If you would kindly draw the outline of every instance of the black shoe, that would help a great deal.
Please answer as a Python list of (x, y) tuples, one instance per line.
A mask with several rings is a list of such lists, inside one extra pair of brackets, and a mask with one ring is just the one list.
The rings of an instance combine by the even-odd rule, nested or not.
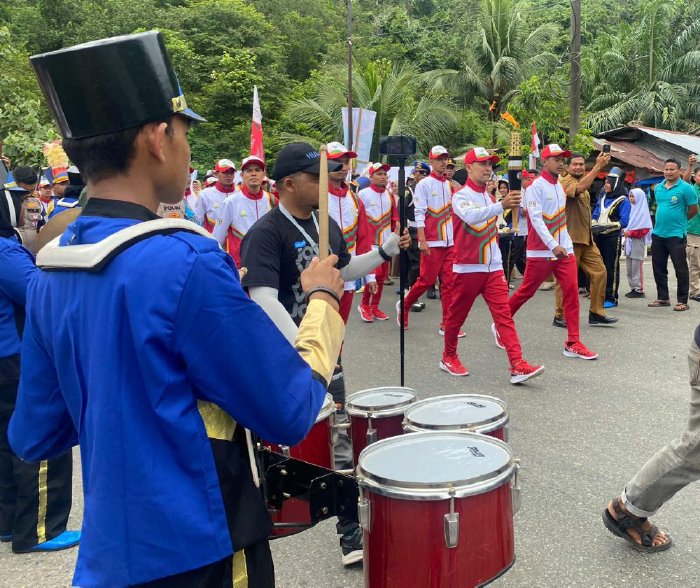
[(644, 292), (634, 289), (624, 295), (625, 297), (630, 298), (645, 298), (646, 296)]
[(429, 288), (427, 292), (426, 297), (433, 300), (437, 298), (437, 294), (435, 289), (433, 288)]
[(597, 326), (608, 327), (613, 325), (618, 322), (619, 319), (598, 314), (597, 313), (589, 312), (589, 316), (588, 323), (591, 326)]
[(393, 285), (395, 283), (393, 279), (390, 278), (385, 280), (384, 285)]
[(567, 326), (566, 322), (564, 318), (560, 318), (554, 317), (552, 324), (554, 326), (562, 328), (567, 328)]
[(363, 533), (362, 528), (359, 526), (341, 536), (340, 541), (342, 552), (342, 561), (343, 565), (348, 566), (362, 561), (363, 557)]
[(700, 294), (692, 296), (689, 296), (689, 299), (699, 302), (700, 302)]
[(427, 307), (426, 303), (422, 302), (415, 303), (421, 307), (421, 309), (425, 309)]
[(419, 303), (415, 303), (411, 305), (410, 312), (422, 312), (423, 308), (423, 306)]

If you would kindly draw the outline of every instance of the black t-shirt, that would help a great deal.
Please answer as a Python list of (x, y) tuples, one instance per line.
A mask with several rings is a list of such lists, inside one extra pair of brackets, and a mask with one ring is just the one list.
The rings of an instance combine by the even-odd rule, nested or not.
[[(281, 211), (279, 207), (275, 207), (254, 224), (243, 239), (241, 247), (241, 266), (248, 270), (242, 281), (244, 288), (261, 287), (270, 287), (278, 290), (278, 298), (297, 325), (302, 321), (306, 310), (306, 303), (300, 281), (300, 274), (317, 254), (304, 236)], [(331, 217), (329, 223), (329, 244), (331, 252), (339, 256), (337, 267), (341, 269), (349, 263), (351, 257), (348, 251), (341, 229)], [(313, 218), (300, 219), (294, 218), (314, 241), (318, 241), (318, 232)]]

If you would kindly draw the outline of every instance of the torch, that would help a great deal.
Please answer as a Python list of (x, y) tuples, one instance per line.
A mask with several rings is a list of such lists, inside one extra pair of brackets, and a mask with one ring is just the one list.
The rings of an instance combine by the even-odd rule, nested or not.
[[(522, 150), (521, 139), (519, 131), (519, 124), (511, 114), (507, 112), (501, 114), (501, 117), (513, 126), (510, 137), (509, 155), (508, 162), (508, 180), (510, 190), (516, 191), (520, 191), (522, 186)], [(512, 232), (516, 234), (518, 233), (519, 214), (519, 210), (512, 210), (511, 214), (512, 222)]]

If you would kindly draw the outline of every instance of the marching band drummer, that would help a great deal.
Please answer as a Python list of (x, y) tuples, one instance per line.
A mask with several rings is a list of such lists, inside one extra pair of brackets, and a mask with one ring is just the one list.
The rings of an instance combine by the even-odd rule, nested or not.
[[(294, 340), (299, 324), (309, 311), (303, 295), (301, 275), (318, 251), (318, 222), (316, 210), (319, 205), (318, 153), (311, 145), (304, 143), (291, 143), (278, 152), (271, 178), (275, 179), (280, 196), (279, 204), (251, 228), (243, 241), (241, 251), (241, 263), (248, 271), (242, 281), (252, 299), (260, 305), (290, 341)], [(400, 240), (396, 233), (389, 234), (381, 246), (362, 255), (352, 256), (341, 229), (331, 216), (329, 207), (329, 249), (337, 255), (342, 278), (346, 282), (356, 280), (399, 253), (399, 246), (406, 249), (411, 242), (407, 231)], [(340, 517), (336, 528), (341, 537), (342, 561), (345, 566), (362, 560), (362, 531), (356, 520)], [(341, 408), (341, 421), (344, 416), (345, 387), (341, 378), (333, 383), (329, 389), (337, 406)], [(352, 454), (348, 446), (346, 455), (342, 455), (336, 450), (336, 463), (341, 469), (352, 462)], [(344, 164), (329, 158), (329, 173), (339, 173)], [(346, 464), (337, 464), (344, 459)]]
[[(190, 124), (204, 120), (188, 109), (159, 32), (153, 31), (93, 42), (33, 57), (32, 63), (64, 139), (64, 147), (83, 172), (91, 198), (64, 234), (41, 249), (37, 262), (44, 269), (30, 282), (22, 353), (34, 359), (23, 367), (17, 404), (9, 429), (10, 444), (21, 458), (33, 462), (57, 456), (79, 443), (82, 456), (85, 505), (82, 538), (73, 584), (81, 586), (154, 586), (159, 587), (274, 586), (274, 571), (268, 543), (270, 517), (253, 477), (242, 438), (245, 426), (273, 442), (292, 445), (305, 437), (319, 413), (345, 330), (337, 309), (343, 285), (333, 257), (311, 262), (301, 278), (308, 307), (293, 347), (242, 289), (231, 259), (205, 231), (193, 223), (156, 218), (159, 202), (179, 203), (187, 185), (190, 154), (187, 133)], [(78, 78), (67, 74), (78, 68), (85, 74)], [(138, 93), (123, 92), (123, 88), (140, 88)]]

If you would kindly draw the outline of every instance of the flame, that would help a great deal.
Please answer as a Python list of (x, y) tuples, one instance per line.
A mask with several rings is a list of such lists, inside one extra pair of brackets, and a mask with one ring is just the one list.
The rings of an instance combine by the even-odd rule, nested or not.
[(512, 115), (506, 111), (506, 112), (500, 114), (501, 118), (506, 121), (510, 123), (515, 129), (519, 129), (520, 125)]
[(48, 165), (51, 167), (68, 167), (69, 163), (69, 159), (61, 145), (61, 140), (59, 139), (49, 143), (45, 143), (42, 150), (47, 160)]

